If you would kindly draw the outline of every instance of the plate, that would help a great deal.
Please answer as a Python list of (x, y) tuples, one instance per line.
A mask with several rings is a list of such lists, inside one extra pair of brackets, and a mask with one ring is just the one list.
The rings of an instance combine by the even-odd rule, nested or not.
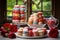
[(26, 36), (21, 36), (17, 34), (19, 33), (15, 33), (17, 37), (22, 38), (34, 39), (38, 38), (42, 38), (47, 37), (47, 35), (41, 36), (30, 36), (32, 37)]
[(43, 28), (47, 25), (46, 24), (36, 25), (32, 25), (26, 24), (30, 27), (34, 27), (39, 28)]

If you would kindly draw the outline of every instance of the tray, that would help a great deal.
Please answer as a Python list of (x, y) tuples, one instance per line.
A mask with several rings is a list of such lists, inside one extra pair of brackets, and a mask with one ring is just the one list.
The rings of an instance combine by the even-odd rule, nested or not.
[(23, 38), (34, 39), (39, 38), (43, 38), (47, 37), (47, 35), (41, 36), (30, 36), (32, 37), (26, 36), (21, 36), (17, 34), (19, 33), (15, 33), (18, 38)]

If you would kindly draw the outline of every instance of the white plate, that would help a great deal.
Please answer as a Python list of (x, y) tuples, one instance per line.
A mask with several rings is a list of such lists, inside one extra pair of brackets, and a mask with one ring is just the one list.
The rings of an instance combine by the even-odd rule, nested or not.
[(33, 37), (25, 36), (21, 36), (17, 34), (19, 33), (15, 33), (17, 37), (22, 38), (27, 38), (31, 39), (38, 38), (42, 38), (47, 37), (47, 35), (41, 36), (31, 36)]
[(34, 27), (39, 28), (43, 28), (47, 25), (46, 24), (36, 25), (32, 25), (26, 24), (30, 27)]

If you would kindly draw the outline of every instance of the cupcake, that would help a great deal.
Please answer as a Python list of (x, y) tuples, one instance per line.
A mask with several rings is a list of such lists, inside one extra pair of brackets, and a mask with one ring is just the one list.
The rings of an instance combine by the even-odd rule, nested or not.
[(33, 36), (39, 36), (38, 31), (36, 28), (34, 31), (33, 29)]
[(18, 31), (18, 35), (22, 36), (23, 34), (23, 28), (19, 28)]
[(38, 30), (39, 36), (44, 36), (44, 34), (43, 30), (39, 30), (39, 32)]
[(29, 29), (25, 28), (23, 30), (23, 36), (28, 36), (28, 30)]

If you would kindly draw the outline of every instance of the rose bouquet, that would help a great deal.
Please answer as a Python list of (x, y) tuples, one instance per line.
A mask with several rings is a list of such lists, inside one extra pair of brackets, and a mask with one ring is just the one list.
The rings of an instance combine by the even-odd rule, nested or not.
[(59, 34), (57, 26), (58, 26), (57, 20), (58, 22), (58, 20), (52, 16), (47, 20), (48, 29), (49, 27), (50, 30), (48, 34), (49, 37), (53, 38), (57, 38)]
[(3, 24), (3, 25), (0, 29), (0, 34), (4, 37), (15, 38), (16, 38), (16, 35), (13, 33), (17, 32), (17, 26), (13, 24), (7, 23)]

